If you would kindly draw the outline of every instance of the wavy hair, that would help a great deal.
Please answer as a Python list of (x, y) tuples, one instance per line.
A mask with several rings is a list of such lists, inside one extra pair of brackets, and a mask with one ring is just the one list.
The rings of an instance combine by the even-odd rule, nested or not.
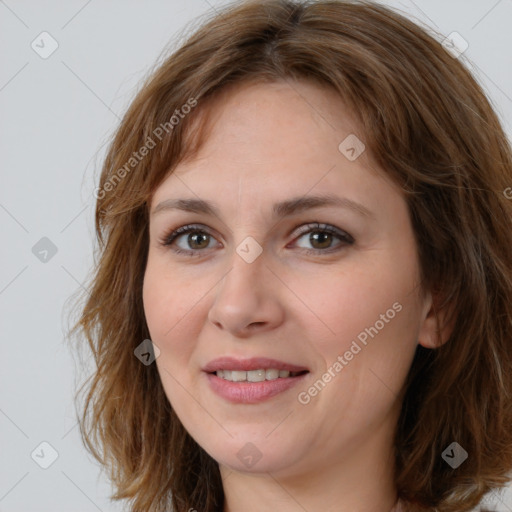
[[(148, 251), (148, 209), (154, 191), (181, 161), (195, 154), (205, 139), (208, 105), (226, 85), (248, 81), (310, 80), (334, 90), (359, 118), (367, 148), (384, 171), (402, 189), (413, 224), (423, 286), (435, 294), (437, 311), (448, 311), (452, 330), (448, 340), (432, 350), (418, 347), (407, 378), (403, 404), (395, 435), (396, 487), (406, 510), (448, 512), (471, 510), (489, 491), (506, 486), (512, 475), (512, 149), (493, 107), (468, 68), (441, 45), (441, 35), (429, 31), (388, 7), (368, 1), (314, 1), (268, 0), (231, 3), (207, 18), (183, 43), (153, 69), (127, 110), (108, 147), (96, 193), (95, 227), (97, 245), (87, 295), (79, 298), (80, 315), (69, 334), (78, 334), (77, 345), (93, 353), (94, 370), (75, 395), (85, 394), (80, 407), (80, 431), (86, 447), (104, 467), (115, 487), (114, 500), (129, 500), (133, 511), (220, 512), (225, 502), (218, 464), (191, 438), (172, 409), (162, 387), (155, 364), (144, 366), (134, 355), (134, 350), (149, 334), (143, 310), (142, 287)], [(455, 440), (470, 456), (455, 470), (440, 455)], [(172, 116), (180, 116), (178, 124), (171, 123)]]

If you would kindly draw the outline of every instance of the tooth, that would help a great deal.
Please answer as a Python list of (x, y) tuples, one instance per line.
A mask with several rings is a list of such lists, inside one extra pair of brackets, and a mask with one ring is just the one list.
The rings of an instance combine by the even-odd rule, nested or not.
[(231, 378), (231, 380), (235, 382), (246, 381), (247, 379), (247, 372), (245, 371), (232, 371)]
[(216, 373), (217, 376), (226, 380), (234, 382), (261, 382), (265, 380), (274, 380), (278, 378), (286, 378), (296, 376), (299, 372), (291, 372), (287, 370), (269, 369), (260, 369), (256, 370), (247, 371), (235, 370), (217, 370)]
[(260, 382), (265, 380), (266, 374), (265, 370), (263, 369), (257, 369), (259, 370), (247, 371), (247, 381), (252, 382)]
[(275, 369), (267, 369), (266, 372), (266, 380), (273, 380), (278, 378), (279, 376), (279, 370)]

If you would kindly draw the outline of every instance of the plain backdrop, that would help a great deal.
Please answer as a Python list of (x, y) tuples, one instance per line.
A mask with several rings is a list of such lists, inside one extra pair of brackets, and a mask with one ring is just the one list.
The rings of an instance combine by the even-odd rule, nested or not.
[[(174, 48), (182, 36), (195, 27), (199, 16), (204, 16), (224, 3), (214, 0), (163, 1), (79, 0), (38, 2), (34, 0), (0, 0), (0, 106), (1, 110), (0, 135), (1, 173), (0, 203), (1, 255), (0, 277), (1, 347), (0, 397), (0, 512), (86, 512), (123, 510), (121, 505), (109, 502), (110, 484), (81, 443), (73, 402), (77, 376), (75, 361), (63, 339), (67, 328), (66, 301), (84, 282), (93, 261), (93, 191), (108, 137), (113, 133), (140, 83), (165, 48)], [(409, 17), (448, 36), (455, 30), (470, 44), (460, 58), (472, 69), (499, 114), (509, 137), (512, 133), (512, 0), (405, 0), (401, 2), (385, 2), (405, 12)], [(492, 496), (498, 512), (512, 511), (512, 487), (505, 494)]]

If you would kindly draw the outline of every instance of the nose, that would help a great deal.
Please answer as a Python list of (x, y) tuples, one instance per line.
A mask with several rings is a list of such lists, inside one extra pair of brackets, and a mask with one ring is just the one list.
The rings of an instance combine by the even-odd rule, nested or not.
[(215, 288), (213, 302), (209, 310), (208, 319), (218, 328), (226, 331), (237, 337), (247, 337), (256, 332), (262, 332), (276, 328), (281, 324), (284, 318), (284, 307), (281, 299), (283, 285), (272, 270), (267, 266), (264, 251), (255, 260), (249, 263), (234, 250), (231, 267)]

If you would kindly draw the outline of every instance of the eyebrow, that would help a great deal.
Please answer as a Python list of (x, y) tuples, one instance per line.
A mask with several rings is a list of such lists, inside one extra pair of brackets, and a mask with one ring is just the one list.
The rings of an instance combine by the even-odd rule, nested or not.
[[(348, 209), (362, 216), (375, 219), (375, 214), (361, 204), (347, 198), (337, 196), (331, 194), (303, 196), (293, 198), (273, 204), (272, 212), (273, 218), (281, 218), (293, 215), (311, 209), (329, 206), (334, 206)], [(162, 212), (172, 210), (181, 210), (194, 213), (201, 213), (214, 216), (221, 218), (220, 212), (217, 206), (213, 202), (195, 198), (182, 198), (180, 199), (168, 199), (161, 202), (153, 209), (151, 215), (155, 215)]]

